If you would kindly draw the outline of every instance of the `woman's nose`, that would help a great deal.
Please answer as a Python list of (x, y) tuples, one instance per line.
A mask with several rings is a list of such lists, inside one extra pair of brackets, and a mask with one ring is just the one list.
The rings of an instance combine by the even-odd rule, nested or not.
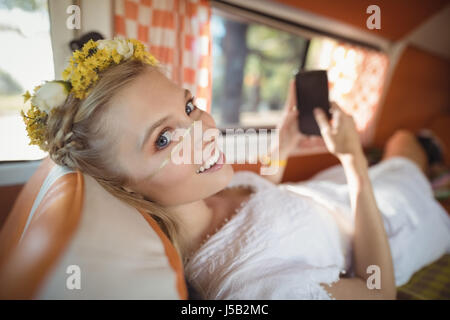
[(190, 130), (190, 134), (193, 142), (193, 146), (199, 146), (204, 150), (206, 146), (212, 142), (217, 143), (218, 139), (218, 135), (220, 134), (220, 130), (216, 126), (215, 122), (211, 115), (201, 110), (200, 109), (199, 115), (190, 125), (194, 127)]
[[(202, 122), (198, 122), (194, 124), (194, 130), (191, 130), (191, 134), (193, 135), (193, 144), (194, 148), (192, 149), (198, 148), (202, 149), (197, 151), (205, 151), (208, 146), (210, 149), (212, 145), (217, 145), (219, 138), (220, 133), (219, 129), (214, 126), (210, 126)], [(195, 128), (196, 125), (201, 127), (201, 131), (199, 127)]]
[(198, 116), (197, 116), (195, 121), (202, 121), (205, 126), (208, 126), (212, 128), (217, 128), (216, 123), (214, 119), (211, 115), (211, 114), (201, 109), (198, 109)]

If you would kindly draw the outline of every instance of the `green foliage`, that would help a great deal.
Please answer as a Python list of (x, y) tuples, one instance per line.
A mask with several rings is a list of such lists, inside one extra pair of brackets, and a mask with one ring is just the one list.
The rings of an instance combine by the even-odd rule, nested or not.
[[(289, 83), (301, 65), (305, 51), (307, 39), (297, 35), (257, 23), (248, 22), (245, 34), (245, 48), (241, 48), (247, 55), (235, 55), (236, 51), (225, 50), (225, 43), (229, 43), (230, 39), (239, 38), (238, 34), (231, 37), (229, 33), (238, 32), (234, 29), (228, 29), (230, 19), (217, 15), (213, 15), (213, 68), (212, 72), (213, 80), (212, 102), (213, 101), (212, 113), (219, 118), (218, 123), (235, 122), (229, 114), (238, 115), (243, 111), (258, 112), (266, 110), (278, 110), (283, 107), (287, 94)], [(244, 65), (243, 75), (229, 67), (233, 64)], [(243, 81), (242, 91), (229, 83), (225, 83), (225, 79), (229, 79), (235, 84)], [(225, 97), (225, 87), (230, 96)], [(234, 47), (241, 44), (233, 43)]]
[[(279, 109), (283, 107), (289, 83), (300, 66), (304, 55), (307, 39), (297, 35), (286, 32), (264, 25), (256, 23), (249, 23), (246, 34), (246, 51), (245, 64), (243, 78), (242, 102), (237, 111), (251, 111), (256, 112), (267, 109)], [(227, 57), (223, 48), (222, 35), (214, 38), (214, 45), (220, 47), (215, 50), (213, 74), (213, 106), (223, 106), (223, 100), (228, 98), (223, 96), (225, 74), (231, 71), (226, 68), (227, 62), (234, 60), (238, 57)], [(213, 18), (217, 21), (216, 28), (225, 28), (227, 19), (217, 16)]]
[(0, 8), (5, 8), (9, 9), (16, 8), (20, 8), (25, 11), (34, 11), (43, 9), (47, 7), (47, 1), (45, 0), (0, 0)]
[[(261, 86), (259, 91), (261, 95), (260, 99), (271, 109), (277, 109), (281, 108), (286, 97), (288, 85), (294, 74), (298, 69), (300, 65), (306, 43), (306, 39), (300, 37), (292, 34), (259, 24), (253, 24), (249, 26), (247, 34), (247, 43), (250, 53), (247, 57), (245, 73), (245, 77), (250, 80), (257, 79), (256, 84)], [(252, 93), (255, 92), (252, 88), (251, 81), (244, 82), (244, 91), (248, 101)]]

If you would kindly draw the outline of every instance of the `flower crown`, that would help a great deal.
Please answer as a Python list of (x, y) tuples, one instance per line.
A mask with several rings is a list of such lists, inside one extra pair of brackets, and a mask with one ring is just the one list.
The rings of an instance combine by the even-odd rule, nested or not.
[(30, 145), (37, 145), (44, 151), (48, 151), (47, 132), (47, 120), (49, 115), (58, 107), (62, 105), (70, 94), (81, 100), (87, 97), (91, 91), (94, 85), (99, 79), (99, 73), (112, 65), (131, 59), (136, 59), (150, 65), (156, 65), (158, 62), (146, 49), (145, 45), (139, 41), (134, 39), (115, 39), (111, 40), (99, 40), (97, 41), (89, 40), (81, 49), (74, 52), (70, 60), (68, 67), (63, 71), (62, 76), (64, 80), (59, 80), (47, 81), (43, 84), (35, 87), (32, 95), (28, 91), (23, 95), (25, 104), (31, 98), (31, 106), (25, 115), (22, 109), (21, 114), (25, 123), (27, 132), (30, 139)]

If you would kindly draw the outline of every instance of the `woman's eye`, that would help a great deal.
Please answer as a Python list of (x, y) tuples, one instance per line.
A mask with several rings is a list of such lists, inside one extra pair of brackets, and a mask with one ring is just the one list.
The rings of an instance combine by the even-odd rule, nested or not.
[(155, 144), (157, 145), (155, 146), (159, 149), (165, 148), (171, 141), (171, 135), (170, 131), (166, 130), (168, 131), (163, 132), (158, 138)]
[(186, 112), (188, 115), (195, 110), (196, 107), (193, 102), (194, 98), (193, 98), (189, 100), (186, 105)]
[[(168, 130), (166, 130), (158, 137), (155, 143), (157, 149), (162, 149), (166, 147), (170, 144), (171, 140), (171, 132)], [(187, 114), (188, 115), (196, 109), (196, 107), (193, 102), (195, 98), (193, 96), (186, 104), (185, 110)]]

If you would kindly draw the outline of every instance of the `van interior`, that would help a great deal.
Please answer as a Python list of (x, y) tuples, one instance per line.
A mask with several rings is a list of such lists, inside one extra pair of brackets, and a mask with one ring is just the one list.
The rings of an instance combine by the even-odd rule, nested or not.
[[(195, 0), (47, 0), (0, 0), (0, 147), (0, 275), (14, 259), (17, 275), (8, 274), (8, 291), (1, 294), (4, 299), (15, 298), (35, 299), (38, 288), (71, 243), (71, 237), (76, 227), (66, 224), (52, 236), (58, 236), (58, 248), (52, 246), (51, 254), (30, 245), (17, 254), (21, 236), (28, 225), (28, 230), (47, 214), (45, 206), (36, 204), (36, 199), (44, 186), (53, 167), (47, 153), (30, 144), (19, 112), (28, 105), (23, 103), (23, 93), (43, 80), (59, 79), (72, 53), (91, 39), (135, 38), (142, 41), (163, 65), (172, 81), (194, 92), (199, 107), (213, 116), (219, 129), (224, 133), (226, 128), (240, 128), (244, 130), (274, 129), (281, 118), (289, 84), (299, 70), (327, 70), (330, 101), (335, 101), (354, 118), (370, 166), (378, 162), (389, 137), (399, 130), (407, 130), (415, 134), (431, 132), (438, 146), (440, 163), (428, 176), (435, 198), (450, 215), (450, 0), (382, 0), (373, 2), (357, 0)], [(397, 288), (397, 299), (450, 299), (450, 255), (446, 255), (417, 272), (406, 285)], [(100, 192), (90, 179), (78, 173), (65, 175), (60, 174), (57, 194), (61, 196), (47, 207), (59, 207), (50, 221), (74, 219), (83, 209), (82, 200)], [(281, 182), (295, 182), (307, 180), (323, 170), (340, 162), (322, 146), (304, 152), (301, 148), (289, 158)], [(261, 163), (243, 160), (233, 163), (234, 170), (260, 172)], [(188, 298), (184, 289), (178, 283), (175, 298)], [(28, 224), (29, 214), (33, 209), (41, 213)], [(175, 276), (180, 282), (179, 265), (174, 262)], [(189, 20), (195, 22), (187, 33)], [(169, 254), (169, 262), (177, 260)], [(109, 198), (109, 207), (116, 203)]]

